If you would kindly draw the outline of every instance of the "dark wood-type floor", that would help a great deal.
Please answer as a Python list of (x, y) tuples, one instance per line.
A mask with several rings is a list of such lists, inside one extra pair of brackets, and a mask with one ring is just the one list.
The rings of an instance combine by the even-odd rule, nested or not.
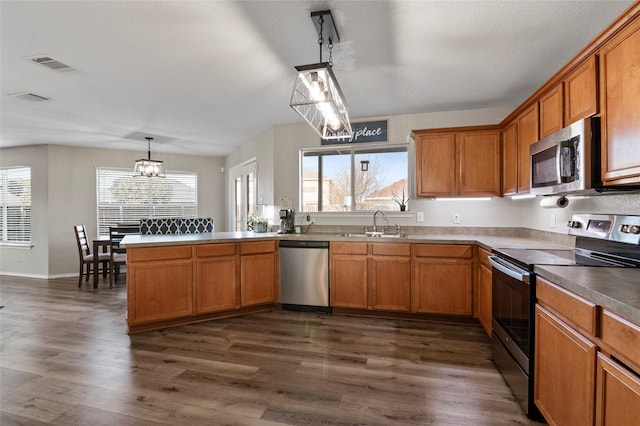
[(127, 336), (125, 323), (126, 293), (122, 283), (112, 290), (103, 278), (97, 291), (88, 283), (78, 290), (76, 279), (39, 280), (1, 276), (0, 281), (1, 367), (1, 425), (27, 424), (84, 425), (138, 425), (161, 424), (184, 425), (365, 425), (388, 424), (486, 425), (530, 424), (490, 359), (488, 339), (479, 326), (276, 311)]

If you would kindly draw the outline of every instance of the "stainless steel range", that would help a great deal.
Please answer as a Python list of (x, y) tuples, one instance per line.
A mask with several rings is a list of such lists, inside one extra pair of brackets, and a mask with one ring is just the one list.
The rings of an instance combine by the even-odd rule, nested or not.
[(493, 249), (494, 255), (489, 258), (493, 266), (492, 285), (493, 318), (492, 355), (495, 362), (525, 411), (531, 418), (540, 419), (540, 414), (533, 402), (534, 334), (535, 277), (534, 265), (551, 265), (640, 268), (640, 216), (577, 214), (568, 223), (568, 234), (576, 236), (575, 249), (560, 250), (548, 249)]

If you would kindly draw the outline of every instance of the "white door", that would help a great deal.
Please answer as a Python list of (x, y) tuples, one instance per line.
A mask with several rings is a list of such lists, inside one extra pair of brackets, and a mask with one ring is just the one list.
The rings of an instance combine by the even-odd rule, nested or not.
[(256, 203), (256, 183), (257, 167), (256, 160), (253, 159), (239, 165), (235, 166), (230, 169), (229, 188), (230, 199), (229, 206), (230, 230), (235, 231), (243, 231), (247, 230), (247, 220), (250, 215), (255, 213)]

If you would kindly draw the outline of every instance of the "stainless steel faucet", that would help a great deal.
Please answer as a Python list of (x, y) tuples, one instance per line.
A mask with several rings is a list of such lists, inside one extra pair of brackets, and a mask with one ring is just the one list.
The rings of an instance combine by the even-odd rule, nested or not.
[(385, 214), (382, 210), (377, 210), (374, 212), (373, 219), (373, 226), (372, 230), (373, 232), (377, 232), (377, 217), (378, 213), (381, 213), (385, 220), (388, 226), (389, 224), (389, 223), (388, 219)]

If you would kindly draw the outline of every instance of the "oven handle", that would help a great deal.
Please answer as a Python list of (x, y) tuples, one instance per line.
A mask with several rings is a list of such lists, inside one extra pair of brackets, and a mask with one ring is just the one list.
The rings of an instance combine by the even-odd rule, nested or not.
[(497, 256), (491, 256), (487, 257), (489, 261), (494, 268), (510, 277), (522, 282), (529, 283), (529, 272), (514, 265), (502, 259)]

